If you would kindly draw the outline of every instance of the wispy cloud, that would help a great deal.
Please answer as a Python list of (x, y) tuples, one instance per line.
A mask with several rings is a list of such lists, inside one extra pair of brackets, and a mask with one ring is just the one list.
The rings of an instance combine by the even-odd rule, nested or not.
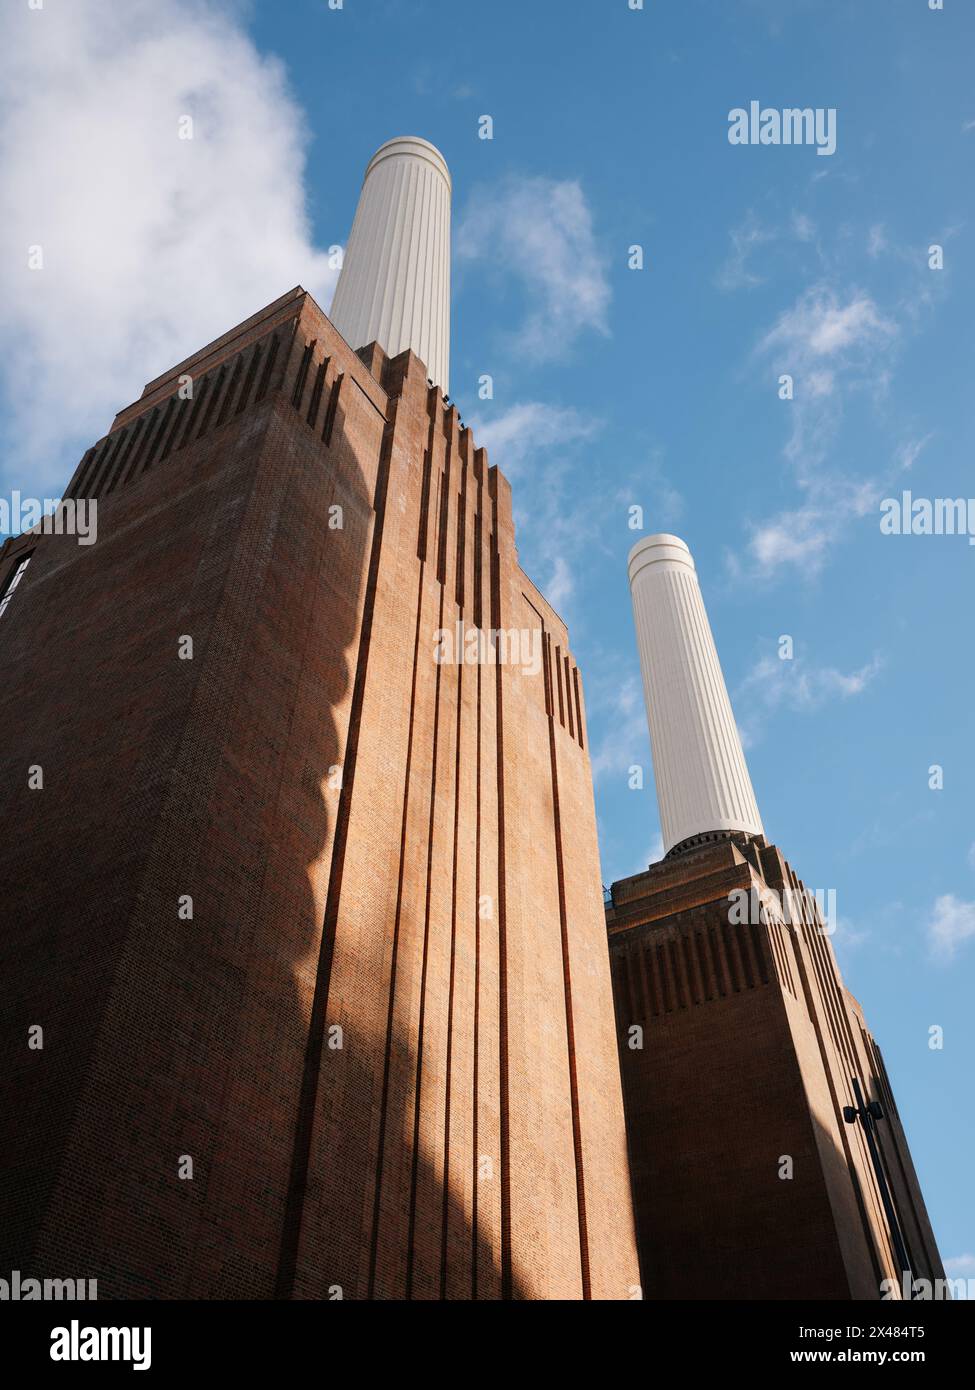
[[(93, 0), (72, 0), (71, 4), (34, 9), (5, 5), (0, 23), (0, 85), (3, 89), (0, 191), (6, 249), (0, 261), (0, 292), (5, 308), (0, 344), (3, 385), (19, 447), (17, 484), (41, 487), (63, 479), (66, 447), (74, 451), (106, 430), (116, 410), (139, 394), (145, 381), (299, 282), (327, 300), (335, 273), (310, 242), (303, 181), (307, 134), (278, 59), (260, 54), (228, 7), (199, 0), (132, 0), (107, 8)], [(28, 247), (42, 247), (43, 269), (28, 269)]]
[(887, 249), (888, 243), (885, 230), (883, 224), (874, 224), (869, 231), (867, 245), (867, 253), (872, 259), (876, 259), (881, 253)]
[(962, 901), (950, 893), (937, 898), (927, 924), (928, 939), (933, 955), (938, 959), (946, 963), (953, 959), (962, 945), (969, 939), (975, 936), (975, 902)]
[(750, 557), (761, 574), (775, 573), (788, 564), (808, 573), (819, 568), (822, 564), (831, 539), (832, 528), (830, 514), (821, 508), (809, 506), (789, 512), (782, 512), (765, 523), (754, 523), (749, 543)]
[(851, 520), (861, 517), (876, 509), (882, 494), (881, 484), (872, 480), (858, 482), (835, 475), (815, 485), (811, 479), (806, 480), (805, 495), (810, 499), (797, 508), (782, 511), (763, 521), (750, 522), (745, 564), (733, 550), (728, 553), (728, 565), (734, 575), (739, 576), (746, 572), (753, 577), (771, 577), (790, 567), (807, 577), (818, 572), (826, 562), (830, 552)]
[[(650, 532), (665, 530), (677, 524), (684, 511), (684, 498), (669, 478), (664, 467), (664, 449), (653, 446), (644, 462), (634, 469), (623, 486), (616, 491), (615, 498), (623, 512), (636, 504), (643, 509), (643, 526)], [(634, 542), (638, 537), (634, 534)]]
[(444, 83), (442, 65), (435, 62), (426, 61), (419, 65), (413, 73), (411, 81), (414, 91), (420, 96), (428, 100), (449, 101), (469, 101), (475, 94), (475, 89), (470, 83), (462, 82), (453, 86)]
[(926, 829), (935, 818), (934, 810), (927, 806), (907, 812), (894, 805), (885, 802), (879, 812), (861, 826), (849, 841), (844, 852), (847, 858), (854, 859), (866, 854), (872, 855), (882, 850), (912, 842), (926, 833)]
[(770, 656), (761, 657), (739, 686), (739, 698), (746, 697), (749, 703), (756, 703), (770, 711), (783, 708), (802, 713), (813, 713), (832, 700), (846, 700), (862, 694), (882, 669), (882, 659), (877, 655), (857, 670), (845, 672), (830, 666), (815, 666), (798, 656), (786, 661)]
[(809, 9), (815, 0), (793, 0), (790, 5), (784, 6), (781, 0), (746, 0), (750, 7), (762, 13), (767, 24), (769, 36), (777, 39), (784, 33), (788, 24), (794, 22), (800, 14)]
[(791, 220), (791, 226), (794, 237), (801, 242), (810, 242), (814, 239), (816, 230), (815, 225), (807, 214), (799, 212), (793, 212)]
[(896, 461), (898, 468), (902, 471), (906, 471), (911, 468), (924, 449), (933, 437), (933, 431), (920, 438), (914, 438), (906, 440), (897, 451)]
[[(814, 249), (818, 259), (822, 261), (822, 253), (818, 244), (817, 225), (808, 213), (795, 209), (777, 225), (762, 221), (750, 208), (741, 220), (729, 230), (729, 253), (714, 277), (715, 287), (726, 292), (753, 289), (766, 283), (770, 276), (769, 268), (770, 258), (777, 255), (779, 262), (795, 254), (794, 242)], [(755, 258), (759, 252), (763, 252), (762, 271), (755, 267)]]
[(572, 452), (599, 432), (601, 420), (578, 410), (537, 401), (519, 402), (496, 415), (484, 414), (469, 421), (478, 444), (488, 450), (490, 462), (499, 466), (508, 478), (518, 477), (515, 519), (521, 550), (542, 593), (563, 617), (575, 591), (578, 554), (591, 553), (599, 522), (591, 494), (577, 486), (572, 465)]
[(871, 296), (855, 287), (844, 294), (821, 282), (807, 289), (759, 340), (755, 355), (771, 362), (777, 375), (786, 373), (794, 378), (795, 399), (789, 403), (793, 423), (784, 450), (801, 486), (824, 482), (823, 473), (838, 429), (846, 397), (854, 391), (877, 383), (883, 356), (899, 333), (895, 322), (882, 312)]
[(870, 512), (884, 493), (879, 479), (849, 477), (833, 463), (833, 452), (847, 402), (855, 393), (867, 391), (879, 397), (886, 389), (889, 373), (888, 356), (899, 335), (898, 324), (864, 291), (855, 287), (842, 291), (823, 281), (808, 288), (761, 337), (755, 349), (755, 358), (770, 363), (776, 376), (790, 375), (794, 384), (794, 398), (787, 403), (791, 423), (783, 450), (800, 492), (800, 503), (763, 520), (753, 520), (744, 556), (729, 556), (732, 572), (768, 578), (791, 566), (806, 575), (814, 574), (825, 563), (831, 547), (851, 521)]
[(499, 465), (509, 479), (517, 474), (526, 462), (541, 451), (571, 444), (592, 437), (599, 427), (599, 421), (570, 407), (561, 407), (537, 401), (518, 402), (498, 414), (477, 416), (469, 422), (479, 446), (487, 449), (491, 463)]
[(565, 556), (557, 554), (551, 558), (551, 564), (548, 578), (544, 588), (545, 596), (556, 612), (562, 613), (574, 593), (574, 574)]
[(715, 282), (718, 288), (727, 292), (755, 288), (763, 283), (763, 277), (749, 265), (754, 252), (767, 243), (775, 239), (776, 233), (761, 223), (753, 212), (749, 211), (744, 220), (729, 231), (730, 247), (729, 255), (715, 277)]
[(785, 369), (805, 370), (810, 364), (842, 354), (865, 350), (888, 341), (897, 333), (897, 325), (883, 315), (871, 297), (862, 291), (854, 289), (845, 300), (829, 285), (819, 284), (808, 289), (791, 308), (785, 311), (761, 341), (759, 350), (764, 353), (774, 351), (781, 355)]
[(562, 357), (585, 331), (609, 334), (608, 311), (611, 296), (606, 259), (597, 242), (591, 211), (581, 185), (575, 180), (557, 180), (541, 177), (510, 177), (498, 185), (475, 188), (458, 222), (454, 242), (457, 263), (489, 265), (491, 274), (515, 279), (527, 304), (527, 314), (510, 336), (511, 346), (519, 355), (545, 361)]
[(866, 927), (858, 926), (856, 922), (846, 917), (840, 917), (835, 924), (832, 946), (843, 952), (853, 951), (863, 946), (872, 939), (872, 931)]
[(646, 862), (642, 867), (647, 867), (651, 864), (658, 862), (664, 857), (664, 845), (662, 835), (659, 831), (655, 836), (647, 852), (646, 858)]
[[(975, 1254), (965, 1253), (958, 1256), (948, 1258), (944, 1260), (944, 1268), (947, 1277), (953, 1280), (975, 1280)], [(962, 1301), (967, 1301), (967, 1289), (952, 1289), (953, 1300)]]
[(631, 676), (611, 687), (604, 688), (590, 683), (587, 696), (590, 727), (597, 724), (600, 731), (590, 755), (594, 779), (599, 780), (611, 774), (625, 775), (631, 765), (647, 767), (649, 759), (649, 739), (642, 686), (638, 678)]

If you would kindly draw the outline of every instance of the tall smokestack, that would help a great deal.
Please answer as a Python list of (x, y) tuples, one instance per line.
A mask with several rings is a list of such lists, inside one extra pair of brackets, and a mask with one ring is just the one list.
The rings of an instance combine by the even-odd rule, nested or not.
[(728, 830), (763, 834), (762, 824), (700, 590), (694, 562), (686, 543), (673, 535), (661, 534), (642, 539), (629, 551), (628, 570), (651, 739), (660, 819), (665, 853), (696, 835)]
[(383, 144), (368, 163), (330, 314), (333, 324), (354, 349), (376, 340), (390, 357), (411, 348), (424, 363), (431, 379), (449, 394), (450, 231), (451, 181), (445, 158), (432, 144), (418, 137), (399, 137)]

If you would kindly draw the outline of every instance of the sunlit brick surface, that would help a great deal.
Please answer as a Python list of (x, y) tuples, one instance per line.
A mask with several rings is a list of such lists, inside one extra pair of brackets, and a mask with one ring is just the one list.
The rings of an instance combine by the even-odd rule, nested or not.
[[(862, 1127), (843, 1123), (842, 1107), (853, 1102), (852, 1076), (885, 1108), (877, 1132), (897, 1216), (916, 1278), (945, 1277), (879, 1049), (866, 1029), (861, 1010), (843, 986), (827, 933), (813, 903), (788, 925), (770, 912), (763, 921), (731, 922), (729, 893), (773, 890), (779, 902), (802, 885), (777, 848), (757, 837), (738, 846), (728, 840), (682, 853), (614, 886), (607, 911), (637, 1227), (645, 1297), (665, 1299), (878, 1299), (883, 1278), (901, 1285), (901, 1273)], [(643, 1029), (642, 1047), (630, 1046), (633, 1026)]]
[[(151, 385), (82, 461), (67, 495), (99, 497), (99, 541), (85, 549), (68, 536), (44, 536), (0, 628), (0, 839), (3, 862), (3, 1072), (0, 1264), (34, 1274), (97, 1278), (100, 1297), (633, 1298), (638, 1282), (588, 754), (566, 629), (517, 565), (509, 489), (410, 352), (388, 362), (376, 347), (356, 355), (304, 292), (295, 291)], [(544, 662), (535, 676), (516, 665), (437, 664), (433, 634), (461, 618), (485, 628), (542, 629)], [(31, 541), (19, 537), (0, 549), (0, 583)], [(179, 376), (194, 376), (194, 400), (177, 399)], [(27, 1049), (30, 1025), (44, 1026), (44, 1050)], [(43, 766), (44, 790), (28, 790), (28, 767)], [(193, 660), (178, 658), (182, 637), (193, 637)], [(182, 896), (193, 897), (192, 921), (177, 914)], [(182, 1155), (193, 1159), (193, 1179), (178, 1176)]]

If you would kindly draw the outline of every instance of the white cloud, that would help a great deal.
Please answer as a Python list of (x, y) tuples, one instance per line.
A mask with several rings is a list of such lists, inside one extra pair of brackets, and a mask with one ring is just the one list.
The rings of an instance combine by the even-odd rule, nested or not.
[(868, 237), (867, 250), (869, 256), (874, 259), (887, 249), (888, 243), (883, 224), (875, 224), (870, 228)]
[(811, 242), (815, 235), (815, 225), (809, 216), (803, 213), (793, 212), (791, 223), (793, 233), (797, 240), (804, 242)]
[(670, 481), (663, 468), (663, 457), (661, 449), (654, 449), (649, 459), (641, 472), (642, 491), (641, 496), (647, 497), (653, 516), (653, 530), (666, 529), (676, 524), (684, 512), (684, 499), (678, 490)]
[(898, 325), (864, 292), (854, 288), (844, 293), (825, 283), (817, 283), (801, 294), (760, 339), (754, 355), (770, 359), (775, 375), (788, 374), (794, 378), (794, 399), (788, 402), (789, 431), (783, 450), (801, 494), (798, 504), (752, 525), (744, 564), (739, 556), (728, 556), (732, 572), (766, 579), (791, 566), (809, 576), (825, 564), (832, 545), (855, 518), (867, 515), (884, 493), (876, 479), (854, 479), (837, 470), (832, 458), (846, 403), (859, 390), (882, 396), (890, 379), (886, 355), (898, 339)]
[(761, 224), (750, 210), (744, 220), (729, 231), (731, 247), (728, 258), (715, 277), (715, 282), (719, 289), (730, 292), (741, 288), (750, 289), (763, 284), (763, 277), (750, 267), (749, 262), (753, 252), (775, 238), (775, 233)]
[(817, 399), (831, 395), (835, 389), (836, 381), (835, 373), (827, 369), (815, 369), (808, 372), (805, 378), (805, 388), (810, 397)]
[[(552, 406), (541, 401), (519, 402), (499, 414), (473, 418), (469, 422), (478, 445), (487, 449), (491, 464), (499, 466), (507, 478), (518, 477), (514, 519), (521, 553), (533, 580), (558, 613), (566, 619), (578, 572), (577, 555), (591, 552), (599, 525), (592, 497), (572, 474), (570, 463), (573, 450), (596, 435), (602, 422), (571, 407)], [(594, 469), (587, 467), (584, 475), (591, 480)]]
[(897, 333), (897, 325), (882, 314), (873, 300), (863, 292), (854, 290), (845, 304), (829, 286), (817, 285), (807, 290), (791, 308), (783, 313), (761, 342), (759, 350), (766, 352), (774, 350), (783, 352), (786, 366), (805, 367), (822, 357), (868, 348), (887, 341)]
[(872, 939), (872, 933), (869, 928), (858, 927), (854, 920), (842, 916), (835, 924), (832, 946), (843, 951), (854, 951)]
[(630, 507), (637, 505), (643, 508), (643, 524), (649, 533), (668, 530), (677, 524), (684, 511), (684, 497), (671, 481), (664, 468), (665, 451), (659, 446), (650, 448), (644, 461), (631, 470), (624, 486), (617, 489), (613, 497), (621, 510), (628, 512)]
[(748, 550), (759, 571), (764, 574), (770, 574), (787, 565), (792, 565), (807, 572), (815, 571), (821, 566), (832, 536), (833, 528), (829, 514), (811, 506), (780, 514), (767, 521), (756, 525), (748, 542)]
[(590, 684), (587, 696), (590, 730), (596, 722), (602, 731), (591, 753), (593, 778), (598, 780), (609, 774), (625, 775), (631, 765), (641, 765), (649, 773), (649, 739), (642, 685), (638, 679), (631, 676), (610, 688), (600, 688), (598, 684)]
[(958, 1256), (945, 1259), (944, 1266), (947, 1277), (955, 1279), (975, 1280), (975, 1254), (965, 1253)]
[(469, 422), (478, 446), (488, 450), (490, 462), (499, 466), (509, 480), (516, 475), (525, 462), (541, 451), (574, 443), (591, 437), (599, 427), (599, 422), (570, 407), (559, 407), (536, 401), (515, 404), (500, 414), (476, 417)]
[[(141, 394), (142, 384), (298, 283), (327, 302), (335, 275), (310, 243), (303, 184), (306, 131), (278, 59), (259, 54), (229, 5), (198, 0), (128, 0), (116, 6), (75, 0), (37, 10), (5, 5), (0, 30), (3, 135), (0, 139), (0, 217), (4, 247), (0, 263), (0, 290), (5, 308), (0, 360), (17, 452), (15, 485), (46, 486), (64, 482), (76, 452), (106, 431), (116, 411)], [(43, 247), (43, 270), (28, 270), (28, 246)], [(193, 118), (193, 139), (179, 139), (179, 121)]]
[(936, 899), (927, 927), (929, 943), (935, 956), (944, 961), (952, 959), (963, 942), (975, 935), (975, 902), (961, 901), (951, 894), (945, 894)]
[[(872, 479), (860, 482), (833, 476), (819, 479), (804, 477), (806, 496), (811, 499), (797, 508), (782, 511), (763, 521), (752, 523), (745, 550), (753, 575), (767, 579), (790, 566), (807, 576), (817, 573), (825, 563), (829, 554), (852, 519), (863, 517), (876, 509), (882, 492)], [(736, 555), (730, 556), (732, 572), (738, 573), (743, 568)]]
[(812, 713), (834, 699), (844, 700), (862, 694), (883, 667), (878, 655), (857, 670), (845, 673), (831, 666), (814, 667), (798, 655), (789, 661), (767, 656), (760, 658), (741, 684), (738, 699), (745, 695), (749, 702), (757, 701), (767, 709), (785, 708), (802, 713)]
[[(870, 296), (853, 288), (844, 297), (827, 284), (817, 284), (805, 291), (760, 340), (755, 354), (771, 359), (776, 375), (787, 373), (795, 379), (795, 399), (789, 403), (791, 430), (783, 453), (796, 471), (798, 485), (815, 489), (829, 477), (824, 472), (848, 396), (865, 385), (882, 392), (885, 383), (883, 354), (888, 351), (899, 333), (895, 321), (884, 315)], [(847, 489), (854, 485), (847, 479), (839, 479), (839, 485)]]
[(520, 284), (529, 310), (512, 337), (512, 346), (518, 354), (541, 361), (561, 358), (581, 334), (589, 330), (608, 335), (608, 309), (611, 295), (605, 257), (597, 246), (591, 211), (579, 182), (571, 180), (560, 181), (542, 177), (511, 177), (494, 186), (475, 189), (455, 229), (454, 248), (458, 264), (488, 262), (497, 274), (514, 277)]
[(555, 610), (560, 613), (569, 601), (574, 591), (574, 577), (566, 557), (562, 555), (557, 555), (552, 558), (550, 573), (544, 589), (545, 597)]
[(905, 471), (910, 469), (932, 438), (934, 432), (929, 432), (924, 438), (907, 440), (900, 448), (897, 453), (897, 463), (900, 470)]

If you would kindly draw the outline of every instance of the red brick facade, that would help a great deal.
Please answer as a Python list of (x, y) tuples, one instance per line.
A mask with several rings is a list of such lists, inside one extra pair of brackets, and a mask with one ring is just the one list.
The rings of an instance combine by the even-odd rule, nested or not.
[[(0, 549), (0, 586), (26, 549), (34, 558), (0, 625), (0, 834), (4, 864), (4, 1080), (0, 1266), (33, 1274), (97, 1278), (100, 1297), (631, 1299), (639, 1291), (582, 690), (563, 624), (518, 567), (508, 486), (410, 352), (388, 362), (377, 347), (354, 354), (307, 295), (297, 289), (155, 382), (83, 459), (65, 496), (98, 497), (98, 543), (84, 548), (69, 536), (16, 537)], [(544, 659), (536, 676), (516, 664), (438, 664), (433, 635), (460, 619), (485, 629), (540, 629)], [(44, 1027), (44, 1049), (28, 1048), (30, 1026)], [(29, 788), (29, 767), (43, 767), (43, 789)]]
[[(818, 908), (776, 847), (745, 838), (702, 845), (655, 864), (645, 873), (615, 884), (607, 907), (635, 1209), (645, 1297), (667, 1299), (879, 1299), (884, 1278), (903, 1283), (895, 1242), (861, 1123), (847, 1125), (841, 1111), (853, 1102), (852, 1077), (885, 1109), (877, 1128), (885, 1175), (914, 1276), (932, 1280), (945, 1277), (882, 1060), (858, 1006), (844, 988)], [(766, 905), (761, 914), (733, 921), (739, 902), (732, 893)]]

